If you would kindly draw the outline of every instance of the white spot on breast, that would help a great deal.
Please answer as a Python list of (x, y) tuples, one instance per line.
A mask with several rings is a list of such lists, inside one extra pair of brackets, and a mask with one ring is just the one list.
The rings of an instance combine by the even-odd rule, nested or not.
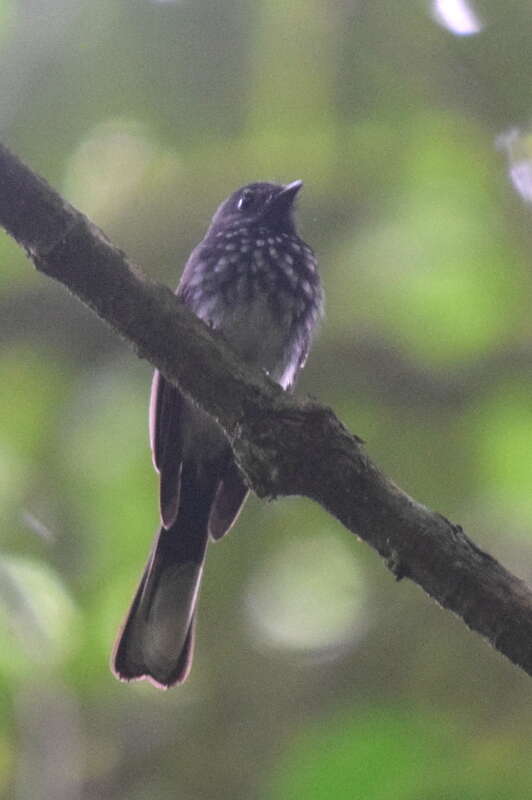
[(222, 257), (218, 259), (214, 266), (214, 273), (218, 273), (224, 270), (228, 263), (228, 259), (226, 257), (222, 256)]
[(263, 247), (265, 243), (264, 239), (257, 239), (256, 242), (257, 247)]
[(271, 246), (269, 248), (269, 254), (270, 254), (272, 258), (276, 259), (278, 256), (278, 251), (275, 247)]
[(214, 311), (218, 303), (218, 297), (212, 297), (207, 300), (202, 300), (200, 310), (196, 313), (205, 321), (211, 320)]
[(228, 242), (225, 246), (225, 248), (227, 251), (231, 251), (236, 249), (237, 247), (235, 243), (233, 242)]
[(285, 263), (289, 265), (293, 265), (294, 261), (294, 259), (289, 253), (285, 253), (284, 255), (284, 259)]
[(203, 282), (203, 272), (200, 270), (195, 271), (188, 282), (189, 287), (196, 287)]
[(291, 247), (293, 251), (298, 253), (301, 252), (301, 247), (297, 242), (293, 241), (291, 243)]

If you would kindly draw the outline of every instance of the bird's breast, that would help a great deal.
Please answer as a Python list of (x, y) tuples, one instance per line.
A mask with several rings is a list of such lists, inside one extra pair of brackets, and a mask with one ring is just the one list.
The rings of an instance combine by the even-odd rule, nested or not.
[(276, 380), (285, 385), (284, 375), (291, 362), (297, 362), (300, 355), (296, 350), (304, 329), (311, 329), (320, 314), (321, 304), (321, 292), (313, 252), (300, 239), (286, 235), (275, 235), (260, 231), (253, 236), (245, 231), (235, 231), (199, 249), (181, 292), (185, 300), (200, 318), (223, 333), (226, 339), (245, 361), (265, 370)]

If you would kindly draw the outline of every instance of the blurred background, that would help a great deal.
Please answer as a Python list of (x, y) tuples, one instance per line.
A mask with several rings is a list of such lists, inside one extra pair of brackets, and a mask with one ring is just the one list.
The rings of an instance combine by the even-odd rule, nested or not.
[[(319, 255), (327, 297), (327, 316), (299, 388), (333, 407), (385, 472), (414, 497), (463, 525), (474, 540), (524, 579), (532, 580), (532, 120), (530, 3), (507, 0), (381, 0), (182, 0), (0, 0), (0, 133), (2, 140), (92, 219), (152, 277), (173, 286), (219, 201), (240, 185), (252, 180), (306, 181), (299, 205), (300, 230)], [(163, 694), (147, 684), (120, 685), (108, 671), (110, 649), (146, 559), (158, 517), (146, 422), (151, 368), (60, 286), (35, 273), (21, 251), (0, 233), (0, 794), (16, 800), (145, 800), (155, 798), (262, 800), (496, 800), (531, 796), (532, 686), (529, 679), (406, 580), (397, 584), (376, 555), (317, 507), (296, 497), (267, 505), (251, 498), (231, 535), (210, 549), (201, 597), (195, 665), (187, 685)]]

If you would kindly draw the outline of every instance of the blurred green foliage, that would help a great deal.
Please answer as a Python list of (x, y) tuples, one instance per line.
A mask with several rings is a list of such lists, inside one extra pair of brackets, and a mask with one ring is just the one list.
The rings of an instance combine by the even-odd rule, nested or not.
[(315, 730), (309, 729), (290, 746), (281, 767), (275, 772), (271, 787), (264, 797), (290, 800), (303, 797), (312, 800), (334, 797), (338, 800), (350, 800), (354, 797), (370, 797), (379, 800), (411, 800), (415, 798), (447, 798), (451, 800), (476, 800), (480, 797), (495, 800), (499, 797), (526, 797), (532, 781), (532, 766), (526, 764), (526, 750), (522, 763), (508, 764), (509, 750), (503, 745), (476, 741), (465, 728), (443, 716), (436, 717), (428, 711), (400, 712), (392, 708), (381, 708), (376, 704), (369, 709), (363, 708), (350, 715), (343, 713), (325, 721)]
[[(317, 0), (124, 1), (52, 0), (42, 3), (0, 2), (0, 110), (3, 140), (89, 216), (151, 276), (172, 285), (218, 203), (235, 187), (255, 179), (306, 180), (299, 211), (302, 232), (318, 253), (327, 294), (327, 316), (300, 386), (334, 407), (348, 426), (366, 440), (370, 455), (410, 494), (465, 525), (472, 537), (525, 579), (532, 578), (532, 328), (530, 323), (532, 155), (526, 120), (530, 118), (529, 58), (532, 23), (527, 4), (498, 0), (412, 3)], [(378, 558), (316, 506), (296, 498), (266, 505), (251, 499), (230, 537), (210, 549), (201, 600), (196, 662), (188, 684), (165, 695), (146, 685), (120, 686), (108, 672), (108, 654), (157, 528), (156, 484), (147, 443), (146, 420), (151, 370), (61, 288), (36, 274), (14, 243), (0, 235), (0, 791), (15, 800), (157, 798), (261, 800), (359, 800), (521, 800), (532, 792), (530, 680), (405, 581), (397, 586)], [(451, 9), (470, 12), (471, 36), (456, 36)]]

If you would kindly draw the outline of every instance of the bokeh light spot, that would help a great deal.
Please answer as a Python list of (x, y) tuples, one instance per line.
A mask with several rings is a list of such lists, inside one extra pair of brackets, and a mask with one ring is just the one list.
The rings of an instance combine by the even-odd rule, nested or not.
[(433, 16), (436, 21), (451, 32), (458, 36), (470, 36), (478, 33), (482, 31), (483, 25), (470, 3), (465, 0), (434, 0), (432, 10)]
[(508, 173), (513, 187), (523, 200), (528, 203), (532, 203), (532, 135), (528, 132), (524, 132), (516, 128), (512, 128), (499, 136), (496, 141), (497, 148), (506, 152), (508, 164)]
[(248, 590), (247, 603), (250, 617), (260, 638), (278, 647), (302, 651), (324, 651), (351, 644), (365, 632), (367, 625), (364, 578), (357, 564), (352, 550), (334, 535), (327, 533), (320, 533), (288, 541), (280, 546), (254, 574)]
[(111, 217), (120, 210), (123, 205), (130, 200), (131, 193), (138, 189), (150, 169), (156, 161), (158, 151), (150, 136), (146, 126), (134, 120), (120, 119), (112, 119), (96, 125), (80, 143), (67, 163), (64, 185), (64, 191), (69, 200), (86, 214), (100, 222)]

